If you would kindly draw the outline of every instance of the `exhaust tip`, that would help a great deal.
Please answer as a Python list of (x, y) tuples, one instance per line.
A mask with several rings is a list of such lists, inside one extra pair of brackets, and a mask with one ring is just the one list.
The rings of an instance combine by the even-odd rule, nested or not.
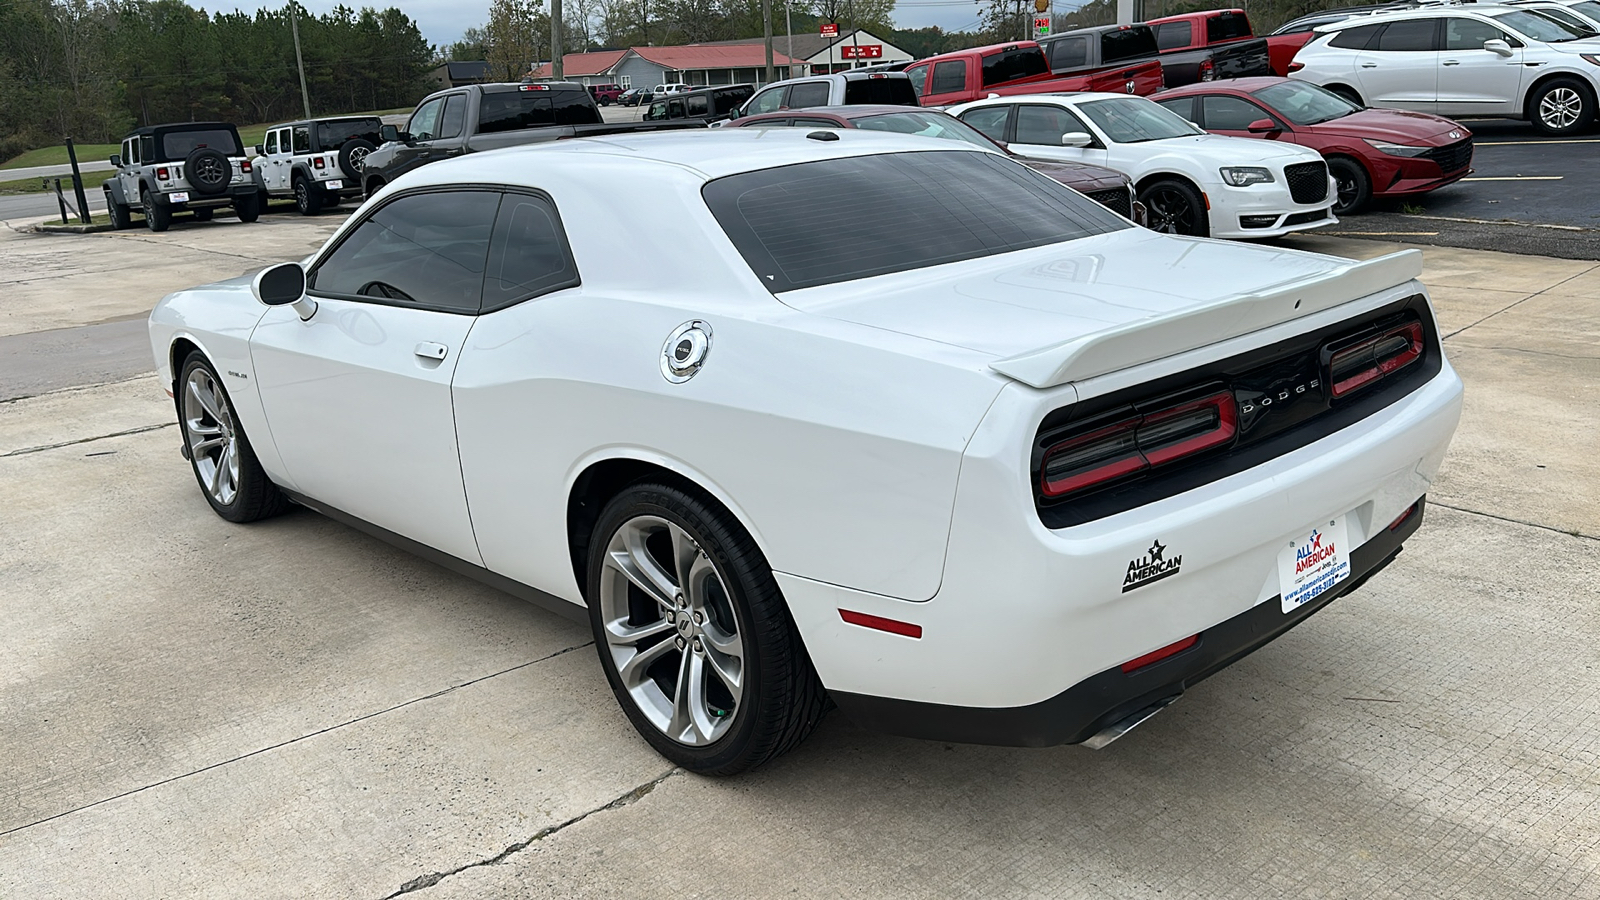
[(1181, 693), (1164, 698), (1121, 719), (1081, 742), (1083, 746), (1093, 750), (1103, 749), (1175, 702), (1181, 697)]

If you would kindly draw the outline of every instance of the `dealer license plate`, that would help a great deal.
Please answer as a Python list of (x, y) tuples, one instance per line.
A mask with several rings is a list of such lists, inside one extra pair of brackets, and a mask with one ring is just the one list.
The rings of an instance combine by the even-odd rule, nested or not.
[(189, 192), (174, 192), (169, 195), (169, 200), (174, 203), (185, 202), (189, 200)]
[(1340, 516), (1322, 523), (1295, 538), (1278, 555), (1282, 611), (1286, 613), (1294, 611), (1351, 576), (1350, 550), (1346, 517)]
[(331, 190), (337, 190), (342, 188), (343, 184), (342, 179), (333, 179), (326, 182), (326, 187)]

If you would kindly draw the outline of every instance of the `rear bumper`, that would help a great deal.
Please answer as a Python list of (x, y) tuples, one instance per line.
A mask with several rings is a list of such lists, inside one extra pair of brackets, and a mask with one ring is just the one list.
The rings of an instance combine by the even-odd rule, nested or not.
[(1344, 583), (1289, 614), (1283, 613), (1277, 596), (1199, 633), (1196, 644), (1174, 655), (1129, 673), (1116, 666), (1099, 672), (1049, 699), (1026, 706), (1003, 708), (964, 707), (832, 691), (837, 706), (862, 726), (896, 735), (931, 740), (1007, 746), (1040, 747), (1082, 742), (1111, 724), (1166, 698), (1170, 699), (1277, 638), (1341, 596), (1354, 591), (1398, 556), (1403, 542), (1420, 527), (1426, 502), (1420, 498), (1412, 514), (1392, 530), (1385, 529), (1351, 552), (1351, 574)]
[(173, 201), (172, 194), (176, 191), (159, 191), (152, 194), (156, 205), (171, 207), (175, 209), (192, 209), (231, 205), (237, 198), (256, 195), (258, 188), (252, 181), (232, 184), (228, 190), (220, 194), (210, 195), (201, 195), (191, 190), (187, 191), (189, 197), (188, 201)]

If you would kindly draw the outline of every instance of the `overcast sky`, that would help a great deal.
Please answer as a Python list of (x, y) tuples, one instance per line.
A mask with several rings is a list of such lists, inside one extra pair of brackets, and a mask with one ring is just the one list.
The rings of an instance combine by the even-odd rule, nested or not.
[[(380, 9), (394, 5), (418, 22), (424, 37), (430, 43), (443, 46), (456, 41), (466, 28), (482, 24), (487, 18), (488, 0), (386, 0), (345, 0), (345, 5), (358, 8), (368, 4)], [(896, 7), (894, 18), (898, 27), (905, 28), (937, 25), (948, 30), (965, 30), (976, 26), (981, 8), (974, 0), (908, 0)], [(202, 0), (189, 0), (192, 4), (206, 8), (209, 12), (227, 11), (234, 7), (251, 12), (259, 8), (275, 8), (283, 6), (281, 2), (247, 0), (211, 5)], [(328, 12), (338, 4), (337, 0), (302, 0), (302, 5), (317, 14)], [(775, 0), (773, 10), (775, 31), (783, 34), (782, 1)]]

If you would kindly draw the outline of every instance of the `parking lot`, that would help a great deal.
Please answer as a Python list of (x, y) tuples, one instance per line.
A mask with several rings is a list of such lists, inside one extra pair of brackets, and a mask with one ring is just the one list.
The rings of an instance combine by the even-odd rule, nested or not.
[[(0, 552), (0, 684), (0, 896), (504, 897), (651, 896), (1450, 897), (1600, 897), (1600, 575), (1600, 263), (1429, 246), (1425, 264), (1450, 358), (1467, 384), (1466, 411), (1420, 532), (1387, 571), (1284, 637), (1191, 691), (1178, 704), (1108, 749), (1001, 749), (884, 738), (835, 713), (799, 750), (747, 777), (712, 781), (671, 769), (632, 732), (609, 692), (586, 630), (302, 510), (256, 526), (230, 526), (211, 514), (179, 452), (172, 405), (138, 356), (141, 317), (163, 293), (309, 253), (339, 220), (274, 214), (251, 226), (229, 221), (83, 236), (0, 234), (0, 361)], [(1307, 235), (1284, 245), (1363, 258), (1394, 249), (1381, 241)]]

